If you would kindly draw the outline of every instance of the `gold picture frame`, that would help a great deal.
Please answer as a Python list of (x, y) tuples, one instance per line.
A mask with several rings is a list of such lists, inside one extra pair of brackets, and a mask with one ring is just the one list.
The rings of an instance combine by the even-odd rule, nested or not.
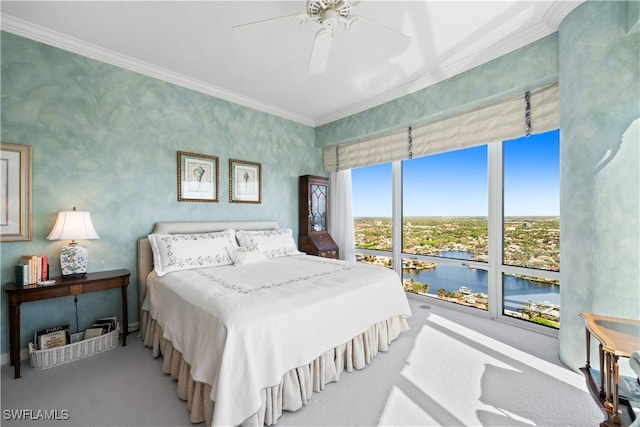
[(32, 146), (0, 142), (0, 188), (0, 238), (1, 242), (20, 241), (32, 241)]
[(261, 164), (259, 163), (235, 159), (229, 159), (229, 199), (230, 203), (251, 203), (260, 204), (262, 196), (261, 169)]
[(178, 201), (189, 202), (205, 202), (214, 203), (219, 201), (219, 158), (215, 156), (194, 153), (181, 151), (177, 151), (177, 169)]

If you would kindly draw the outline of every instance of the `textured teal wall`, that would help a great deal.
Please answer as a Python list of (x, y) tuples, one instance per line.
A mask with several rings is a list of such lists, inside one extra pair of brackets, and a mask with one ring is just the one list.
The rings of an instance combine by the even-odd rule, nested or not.
[[(640, 130), (640, 33), (627, 34), (626, 2), (587, 2), (572, 12), (563, 22), (560, 28), (561, 166), (561, 246), (562, 272), (561, 283), (562, 327), (560, 331), (560, 351), (563, 362), (574, 369), (585, 363), (584, 324), (578, 313), (584, 311), (617, 317), (640, 319)], [(620, 364), (624, 368), (629, 366), (624, 359)]]
[(369, 136), (387, 132), (402, 127), (424, 123), (463, 113), (524, 92), (530, 89), (558, 82), (558, 34), (554, 33), (536, 42), (451, 78), (398, 99), (316, 128), (316, 144), (321, 147), (361, 140)]
[[(34, 146), (34, 241), (2, 244), (2, 284), (7, 283), (15, 258), (24, 253), (43, 253), (55, 257), (61, 243), (45, 241), (57, 211), (75, 206), (91, 212), (101, 240), (87, 241), (91, 255), (90, 270), (126, 267), (135, 275), (135, 239), (150, 232), (153, 222), (169, 220), (250, 219), (274, 218), (284, 225), (296, 228), (296, 176), (321, 171), (321, 155), (314, 145), (313, 129), (81, 57), (2, 33), (2, 140)], [(560, 80), (561, 128), (562, 324), (559, 349), (564, 362), (574, 369), (584, 364), (584, 332), (577, 314), (584, 310), (640, 319), (639, 212), (639, 81), (638, 34), (625, 34), (625, 2), (586, 2), (571, 13), (562, 24), (559, 33), (458, 76), (389, 103), (315, 129), (317, 147), (355, 140), (396, 127), (453, 114), (543, 84)], [(175, 153), (178, 149), (220, 156), (221, 202), (216, 204), (176, 203)], [(228, 157), (263, 162), (264, 174), (264, 204), (256, 206), (229, 205), (226, 185)], [(33, 328), (72, 320), (73, 300), (65, 298), (58, 302), (32, 303), (23, 306), (23, 314), (33, 324), (30, 331), (23, 327), (23, 346)], [(120, 307), (117, 292), (82, 295), (79, 307), (81, 321), (112, 312)], [(7, 352), (6, 299), (2, 294), (2, 353)], [(133, 285), (129, 291), (130, 317), (137, 320), (137, 291)]]
[[(157, 221), (273, 219), (297, 232), (297, 179), (300, 174), (322, 174), (320, 149), (314, 147), (314, 129), (289, 121), (6, 33), (2, 31), (2, 90), (1, 141), (33, 146), (33, 241), (2, 243), (2, 286), (13, 280), (13, 267), (21, 255), (34, 253), (51, 256), (52, 274), (59, 274), (58, 252), (62, 242), (44, 240), (53, 225), (57, 211), (76, 208), (90, 211), (100, 239), (85, 242), (90, 252), (89, 271), (126, 268), (133, 274), (128, 292), (130, 322), (138, 321), (136, 261), (136, 239), (147, 235)], [(220, 203), (177, 202), (176, 154), (178, 150), (218, 156), (220, 160)], [(228, 158), (261, 162), (263, 175), (263, 204), (230, 204), (228, 190)], [(66, 322), (75, 326), (74, 301), (69, 297), (42, 302), (29, 303), (22, 306), (22, 348), (36, 329)], [(79, 295), (78, 311), (81, 330), (97, 316), (120, 314), (119, 291)], [(1, 352), (8, 353), (8, 324), (6, 294), (2, 291)]]

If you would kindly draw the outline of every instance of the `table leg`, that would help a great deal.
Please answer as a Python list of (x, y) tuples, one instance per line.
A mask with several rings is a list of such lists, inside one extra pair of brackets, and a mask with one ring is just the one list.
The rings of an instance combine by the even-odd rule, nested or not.
[(585, 327), (586, 337), (586, 368), (588, 372), (590, 369), (590, 339), (591, 335), (589, 329)]
[(603, 371), (603, 375), (606, 375), (606, 391), (604, 403), (604, 407), (608, 415), (610, 420), (613, 420), (613, 415), (614, 407), (612, 397), (612, 386), (611, 388), (612, 374), (611, 355), (607, 352), (604, 353), (605, 357), (605, 371)]
[(14, 378), (20, 378), (20, 304), (15, 302), (10, 301), (9, 308), (9, 324), (10, 346), (10, 364), (14, 366)]
[(613, 420), (615, 424), (620, 424), (620, 419), (618, 414), (619, 406), (619, 376), (618, 355), (611, 355), (612, 367), (612, 377), (613, 385), (612, 383), (613, 391)]
[(606, 378), (606, 396), (608, 401), (611, 401), (611, 355), (607, 352), (606, 354), (605, 352)]
[(605, 391), (605, 371), (604, 367), (605, 363), (605, 357), (606, 357), (604, 353), (602, 344), (600, 343), (598, 349), (599, 347), (599, 351), (600, 383), (600, 394), (603, 398), (604, 397), (606, 396)]
[(126, 340), (128, 332), (128, 318), (127, 295), (127, 286), (121, 286), (122, 296), (122, 307), (123, 329), (123, 346), (126, 346)]

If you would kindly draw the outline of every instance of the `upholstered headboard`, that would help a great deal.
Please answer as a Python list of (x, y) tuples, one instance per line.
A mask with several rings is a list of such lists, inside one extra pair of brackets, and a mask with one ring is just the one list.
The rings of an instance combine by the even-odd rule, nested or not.
[[(183, 234), (209, 232), (220, 231), (228, 229), (243, 230), (261, 230), (278, 229), (278, 225), (277, 221), (265, 220), (263, 221), (232, 221), (210, 222), (162, 222), (156, 224), (151, 234)], [(138, 259), (137, 268), (139, 299), (139, 306), (142, 307), (147, 287), (147, 276), (154, 268), (152, 252), (150, 242), (146, 236), (138, 240)]]

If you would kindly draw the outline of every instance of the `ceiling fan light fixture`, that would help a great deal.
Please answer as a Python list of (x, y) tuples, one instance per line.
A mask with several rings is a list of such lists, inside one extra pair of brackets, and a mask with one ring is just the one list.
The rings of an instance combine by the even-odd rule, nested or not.
[(330, 10), (335, 12), (338, 17), (346, 18), (351, 14), (351, 5), (356, 5), (360, 1), (334, 0), (309, 0), (307, 3), (307, 12), (309, 16), (319, 18), (320, 20), (325, 19), (324, 14)]
[(307, 13), (311, 16), (316, 15), (320, 15), (322, 11), (322, 10), (326, 8), (326, 5), (321, 1), (316, 1), (312, 0), (307, 2)]
[(307, 13), (290, 15), (268, 19), (251, 23), (237, 25), (232, 28), (237, 31), (259, 26), (263, 28), (275, 27), (290, 22), (295, 22), (300, 25), (310, 22), (317, 24), (321, 27), (315, 35), (311, 52), (308, 70), (309, 74), (322, 74), (326, 68), (330, 53), (334, 31), (340, 24), (344, 24), (348, 32), (361, 33), (361, 38), (375, 46), (381, 46), (393, 54), (397, 54), (406, 50), (411, 40), (407, 35), (385, 25), (357, 15), (351, 15), (352, 7), (361, 2), (356, 0), (307, 0)]
[(321, 19), (321, 23), (324, 28), (330, 31), (334, 30), (338, 26), (339, 20), (339, 16), (334, 9), (326, 9), (323, 13)]

